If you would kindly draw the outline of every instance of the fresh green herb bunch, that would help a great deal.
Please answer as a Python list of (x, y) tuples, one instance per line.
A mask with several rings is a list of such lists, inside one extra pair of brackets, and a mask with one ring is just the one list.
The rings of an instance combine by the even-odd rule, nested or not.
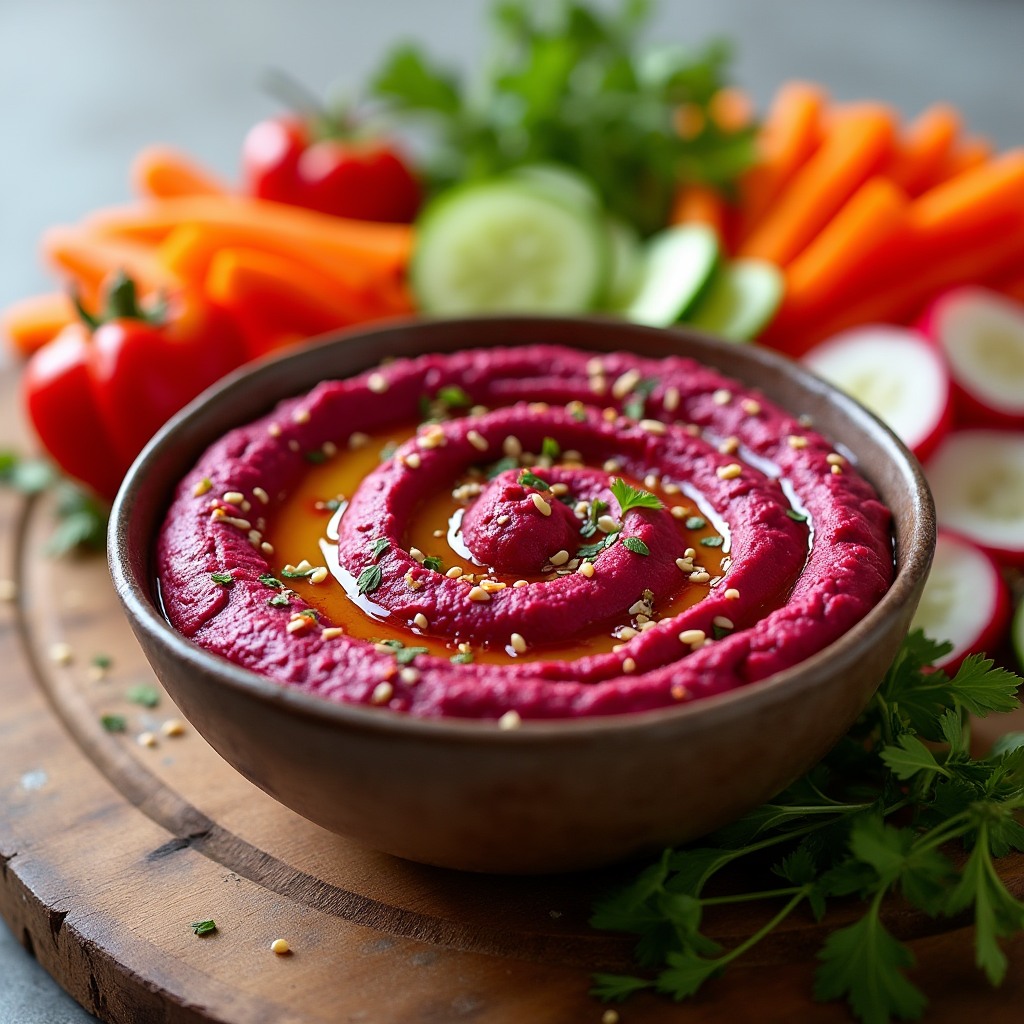
[[(973, 912), (976, 963), (994, 986), (1002, 981), (1008, 964), (998, 940), (1024, 929), (1024, 905), (1005, 888), (993, 861), (1013, 850), (1024, 851), (1024, 734), (1009, 734), (986, 758), (973, 758), (969, 751), (970, 717), (1015, 710), (1021, 679), (980, 656), (969, 657), (953, 677), (929, 666), (951, 649), (916, 632), (909, 636), (868, 708), (848, 734), (819, 765), (776, 798), (700, 844), (669, 851), (628, 886), (598, 902), (591, 923), (599, 928), (637, 933), (636, 960), (651, 976), (595, 975), (594, 996), (617, 1001), (640, 989), (652, 989), (678, 1000), (688, 998), (802, 907), (826, 922), (831, 900), (859, 901), (863, 916), (831, 933), (820, 952), (814, 995), (817, 1000), (846, 999), (856, 1016), (869, 1024), (920, 1017), (928, 1001), (906, 976), (914, 955), (884, 926), (882, 901), (893, 892), (932, 918)], [(704, 912), (722, 904), (765, 902), (765, 924), (737, 947), (726, 951), (700, 929)], [(713, 896), (705, 892), (714, 876), (741, 862), (745, 881), (763, 875), (751, 889), (738, 891), (728, 871), (717, 880)]]
[[(651, 8), (647, 0), (624, 0), (618, 12), (606, 13), (574, 0), (543, 6), (514, 0), (494, 9), (495, 54), (484, 80), (468, 87), (458, 76), (432, 63), (417, 47), (408, 44), (392, 52), (374, 78), (370, 89), (394, 117), (427, 126), (433, 146), (427, 169), (436, 190), (463, 181), (490, 177), (525, 163), (554, 162), (576, 169), (592, 181), (607, 208), (647, 234), (665, 225), (675, 187), (685, 180), (727, 188), (754, 159), (753, 128), (722, 127), (711, 114), (712, 99), (725, 84), (730, 53), (721, 41), (693, 51), (676, 47), (641, 51), (637, 40)], [(682, 137), (675, 119), (681, 106), (689, 109), (698, 128)]]

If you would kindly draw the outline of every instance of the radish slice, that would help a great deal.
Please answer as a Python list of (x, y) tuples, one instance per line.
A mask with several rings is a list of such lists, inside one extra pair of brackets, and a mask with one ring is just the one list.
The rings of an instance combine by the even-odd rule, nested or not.
[(952, 432), (925, 468), (934, 495), (939, 523), (971, 540), (1001, 562), (1024, 565), (1024, 434), (997, 430), (971, 429)]
[(992, 291), (977, 287), (964, 287), (950, 291), (935, 301), (920, 321), (919, 328), (940, 347), (948, 360), (954, 384), (954, 398), (960, 422), (997, 426), (1024, 426), (1024, 307)]
[(999, 644), (1008, 619), (1010, 606), (1008, 588), (995, 562), (977, 546), (947, 531), (939, 531), (933, 563), (911, 628), (921, 628), (931, 639), (952, 642), (953, 650), (935, 664), (953, 672), (969, 654), (986, 652)]
[(801, 361), (810, 369), (852, 396), (881, 418), (921, 460), (927, 458), (946, 434), (951, 424), (952, 411), (948, 373), (941, 355), (918, 333), (898, 326), (870, 325), (845, 331), (816, 346)]

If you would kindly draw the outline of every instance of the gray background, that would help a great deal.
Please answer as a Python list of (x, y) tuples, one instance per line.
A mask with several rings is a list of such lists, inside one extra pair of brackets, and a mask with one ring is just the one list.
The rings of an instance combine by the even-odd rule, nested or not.
[[(228, 177), (236, 174), (239, 145), (248, 125), (278, 108), (259, 91), (260, 74), (268, 67), (285, 68), (317, 91), (362, 82), (391, 43), (414, 36), (435, 55), (466, 66), (484, 53), (486, 5), (478, 0), (289, 0), (0, 0), (0, 303), (55, 287), (35, 258), (38, 236), (48, 225), (74, 221), (93, 208), (126, 200), (129, 159), (145, 144), (158, 141), (182, 147)], [(799, 77), (823, 82), (838, 99), (876, 98), (893, 103), (910, 117), (940, 98), (958, 106), (971, 133), (988, 136), (1003, 149), (1024, 142), (1024, 5), (1015, 0), (715, 0), (662, 0), (652, 30), (659, 40), (699, 43), (716, 34), (735, 40), (737, 79), (763, 104), (784, 79)], [(58, 1024), (90, 1020), (35, 964), (0, 921), (0, 1024)]]

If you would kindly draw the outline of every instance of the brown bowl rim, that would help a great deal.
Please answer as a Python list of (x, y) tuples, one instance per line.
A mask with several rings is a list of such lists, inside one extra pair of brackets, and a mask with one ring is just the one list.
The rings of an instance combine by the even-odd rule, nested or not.
[[(569, 317), (494, 315), (444, 318), (414, 317), (332, 332), (276, 355), (246, 365), (216, 383), (169, 420), (151, 439), (127, 473), (112, 507), (108, 532), (108, 560), (113, 582), (129, 618), (148, 640), (166, 647), (190, 669), (218, 677), (220, 683), (298, 717), (374, 732), (409, 734), (422, 739), (517, 745), (567, 741), (627, 730), (643, 733), (710, 719), (710, 728), (821, 684), (821, 669), (831, 663), (856, 660), (857, 651), (884, 627), (886, 618), (909, 598), (927, 573), (933, 555), (936, 533), (934, 503), (920, 463), (884, 422), (843, 392), (780, 353), (754, 345), (737, 345), (683, 324), (667, 328), (651, 328), (600, 315)], [(866, 616), (833, 643), (790, 668), (754, 683), (678, 706), (581, 718), (525, 719), (517, 730), (498, 730), (493, 719), (421, 717), (402, 712), (333, 701), (304, 692), (233, 663), (194, 644), (175, 630), (159, 611), (154, 580), (141, 580), (129, 571), (129, 523), (141, 486), (165, 450), (175, 446), (176, 434), (210, 403), (222, 402), (274, 373), (281, 363), (298, 360), (314, 364), (318, 353), (361, 339), (383, 338), (413, 329), (429, 337), (432, 330), (480, 328), (482, 332), (497, 325), (518, 329), (618, 329), (635, 337), (674, 338), (722, 352), (740, 350), (761, 364), (795, 378), (802, 388), (833, 403), (858, 429), (876, 433), (903, 476), (913, 480), (912, 530), (904, 561), (888, 591)], [(349, 372), (352, 376), (377, 364), (390, 353), (381, 347), (373, 359)], [(154, 522), (145, 559), (150, 566), (158, 522)], [(559, 340), (550, 343), (588, 350), (588, 345)], [(483, 339), (479, 345), (463, 344), (449, 351), (488, 346)], [(260, 416), (256, 411), (241, 418), (237, 426)], [(729, 376), (730, 370), (713, 361), (712, 367)], [(270, 405), (300, 393), (279, 394)], [(168, 500), (177, 480), (165, 482)], [(216, 440), (220, 433), (206, 439), (200, 451)], [(680, 355), (702, 361), (700, 356), (681, 351)], [(426, 345), (417, 354), (438, 350)]]

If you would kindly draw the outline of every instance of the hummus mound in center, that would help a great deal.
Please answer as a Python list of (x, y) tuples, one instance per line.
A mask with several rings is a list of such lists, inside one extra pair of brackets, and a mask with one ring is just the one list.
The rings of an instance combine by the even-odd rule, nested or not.
[(400, 360), (348, 380), (326, 382), (216, 442), (180, 484), (158, 540), (158, 573), (170, 623), (200, 646), (275, 680), (331, 700), (390, 708), (419, 716), (499, 719), (506, 725), (528, 720), (616, 714), (672, 706), (765, 679), (825, 648), (864, 616), (889, 588), (894, 573), (888, 511), (845, 455), (798, 418), (709, 368), (684, 358), (651, 359), (534, 345)]

